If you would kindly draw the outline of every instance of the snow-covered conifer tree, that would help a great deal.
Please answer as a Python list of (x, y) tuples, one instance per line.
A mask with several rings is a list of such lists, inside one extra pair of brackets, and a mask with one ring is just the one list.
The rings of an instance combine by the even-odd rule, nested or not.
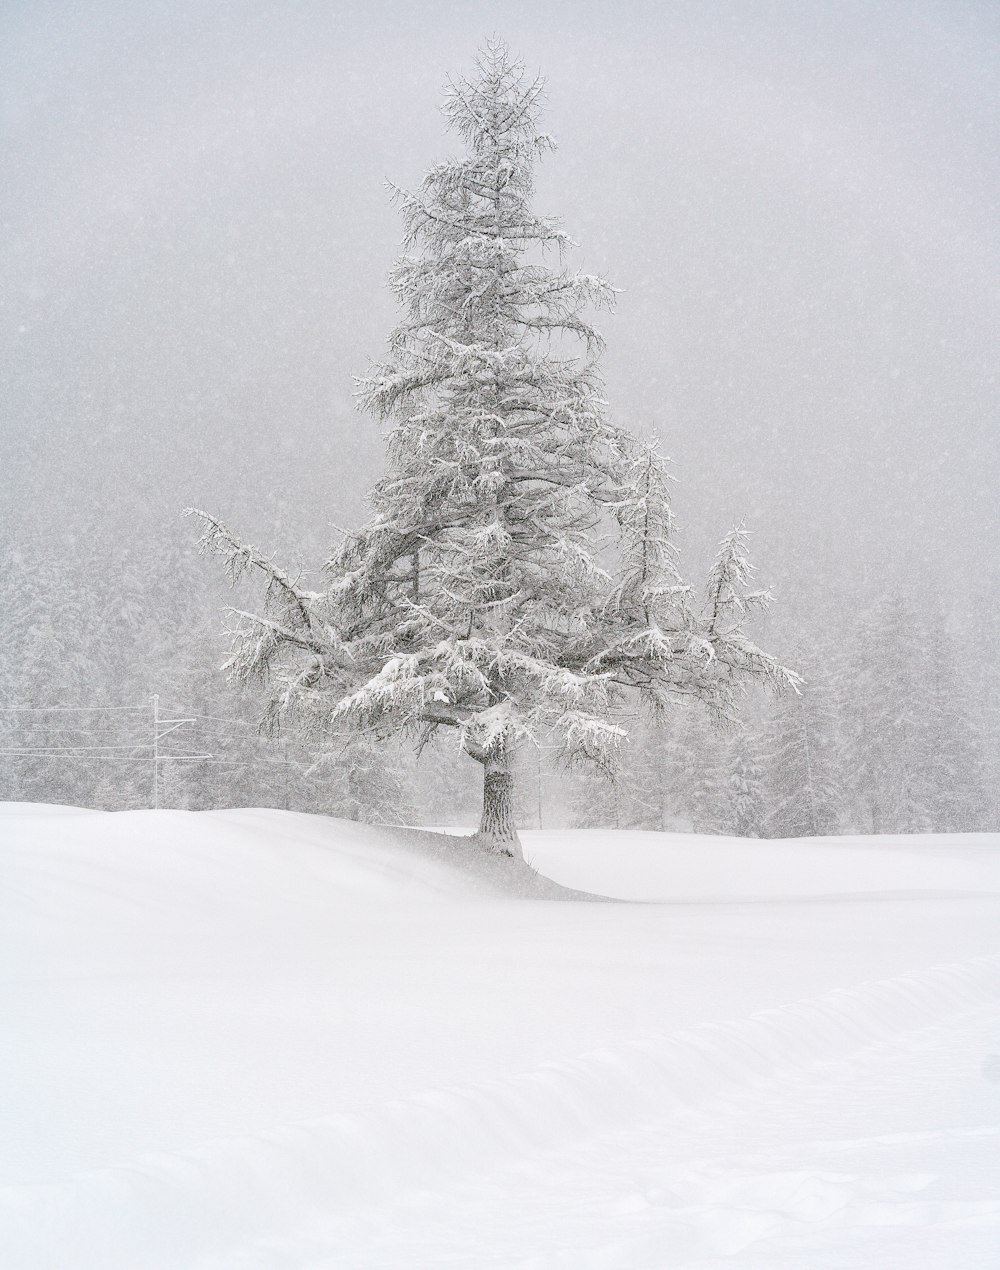
[(262, 614), (240, 613), (231, 668), (234, 679), (263, 678), (271, 684), (271, 722), (290, 714), (322, 738), (353, 731), (369, 739), (449, 729), (461, 752), (482, 765), (484, 781), (480, 844), (509, 855), (521, 853), (513, 815), (513, 756), (518, 747), (543, 735), (569, 755), (609, 764), (625, 732), (614, 715), (630, 689), (660, 705), (681, 697), (698, 698), (719, 715), (731, 715), (745, 680), (794, 680), (743, 633), (747, 609), (766, 596), (750, 591), (743, 529), (727, 537), (702, 604), (676, 571), (665, 465), (657, 450), (609, 421), (597, 364), (603, 342), (584, 314), (614, 301), (608, 282), (563, 266), (570, 241), (557, 222), (532, 210), (535, 166), (553, 142), (538, 129), (543, 87), (495, 40), (482, 49), (473, 74), (449, 82), (443, 112), (467, 153), (433, 167), (417, 192), (394, 191), (404, 218), (406, 251), (389, 276), (404, 316), (389, 338), (388, 354), (360, 380), (360, 404), (389, 427), (389, 472), (373, 488), (371, 521), (345, 539), (327, 564), (324, 590), (307, 590), (260, 552), (239, 542), (216, 518), (203, 514), (203, 545), (226, 555), (234, 581), (248, 569), (259, 573), (268, 587)]
[(847, 774), (851, 800), (862, 831), (878, 833), (954, 832), (981, 827), (985, 822), (984, 795), (988, 785), (985, 773), (983, 739), (975, 729), (975, 703), (985, 686), (975, 681), (980, 671), (976, 655), (963, 659), (955, 633), (949, 631), (936, 597), (887, 596), (861, 617), (848, 682), (855, 688), (846, 739), (854, 760)]
[(729, 745), (728, 792), (729, 798), (729, 829), (736, 836), (754, 838), (761, 837), (765, 817), (764, 812), (761, 769), (756, 752), (755, 738), (743, 731), (735, 735)]
[(783, 838), (830, 835), (844, 831), (844, 791), (840, 779), (844, 761), (830, 685), (820, 662), (810, 675), (808, 653), (801, 658), (806, 665), (807, 689), (797, 697), (780, 702), (771, 714), (762, 738), (762, 751), (767, 808), (763, 836)]

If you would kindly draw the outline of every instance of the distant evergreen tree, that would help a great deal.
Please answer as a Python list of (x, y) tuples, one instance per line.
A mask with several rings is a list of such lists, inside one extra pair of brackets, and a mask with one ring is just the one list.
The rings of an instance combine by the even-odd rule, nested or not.
[(730, 741), (728, 748), (728, 775), (729, 831), (737, 836), (755, 838), (763, 836), (766, 817), (764, 799), (762, 769), (757, 755), (753, 735), (741, 729)]
[(929, 785), (929, 809), (932, 828), (936, 832), (956, 832), (988, 829), (987, 761), (979, 700), (984, 685), (977, 683), (979, 662), (974, 652), (967, 661), (954, 636), (948, 632), (942, 613), (932, 610), (924, 614), (926, 657), (930, 664), (926, 705), (928, 758), (926, 766)]
[(862, 616), (855, 654), (852, 691), (853, 705), (849, 727), (849, 748), (855, 759), (852, 781), (853, 805), (863, 816), (862, 831), (879, 834), (896, 832), (917, 833), (929, 831), (932, 825), (929, 760), (929, 726), (925, 708), (929, 681), (929, 669), (916, 610), (908, 601), (898, 596), (886, 599)]
[(853, 705), (847, 732), (847, 748), (851, 755), (851, 802), (860, 818), (856, 825), (861, 832), (904, 833), (944, 832), (982, 827), (986, 819), (984, 740), (977, 723), (975, 657), (966, 662), (959, 654), (955, 638), (949, 634), (940, 610), (897, 595), (886, 599), (863, 615), (849, 675)]
[(400, 760), (384, 747), (377, 750), (367, 745), (355, 743), (336, 752), (326, 751), (320, 753), (308, 775), (316, 783), (324, 812), (341, 818), (375, 824), (410, 824), (415, 820), (409, 777)]
[(845, 792), (840, 782), (839, 758), (841, 742), (831, 696), (819, 670), (810, 678), (808, 660), (805, 664), (806, 683), (799, 696), (774, 702), (762, 739), (762, 754), (765, 771), (766, 814), (763, 828), (767, 836), (786, 838), (835, 834), (842, 831)]
[(570, 825), (575, 828), (607, 828), (620, 829), (624, 827), (622, 779), (615, 773), (599, 770), (587, 773), (578, 772), (574, 774), (572, 785), (573, 793), (570, 810)]

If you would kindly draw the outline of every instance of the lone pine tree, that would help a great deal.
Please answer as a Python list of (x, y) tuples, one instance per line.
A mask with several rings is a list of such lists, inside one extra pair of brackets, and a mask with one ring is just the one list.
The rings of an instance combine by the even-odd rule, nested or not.
[(515, 749), (544, 738), (568, 756), (608, 764), (626, 733), (615, 714), (633, 692), (655, 707), (693, 696), (728, 717), (748, 679), (790, 683), (794, 678), (744, 635), (745, 617), (767, 594), (750, 591), (744, 529), (726, 537), (701, 604), (677, 572), (665, 464), (655, 448), (608, 421), (597, 362), (603, 342), (584, 314), (614, 301), (607, 281), (562, 267), (569, 240), (556, 221), (531, 209), (535, 165), (554, 143), (537, 129), (543, 89), (498, 41), (483, 48), (472, 75), (449, 81), (443, 108), (448, 125), (465, 143), (466, 155), (433, 167), (417, 192), (393, 191), (404, 216), (406, 252), (389, 275), (404, 316), (389, 338), (388, 353), (358, 382), (360, 404), (388, 426), (389, 471), (369, 493), (374, 514), (365, 526), (347, 535), (325, 567), (325, 589), (309, 591), (204, 512), (202, 546), (226, 557), (232, 582), (252, 571), (267, 585), (261, 613), (238, 612), (230, 670), (235, 681), (258, 679), (270, 685), (267, 727), (290, 718), (322, 741), (351, 732), (375, 740), (404, 732), (420, 740), (444, 728), (483, 770), (483, 809), (477, 841), (487, 849), (520, 856), (512, 794)]

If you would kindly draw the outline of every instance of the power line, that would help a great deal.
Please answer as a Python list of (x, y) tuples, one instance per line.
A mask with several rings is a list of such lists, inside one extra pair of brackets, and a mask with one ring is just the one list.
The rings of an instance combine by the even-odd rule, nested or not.
[[(6, 757), (28, 756), (35, 758), (53, 758), (58, 757), (62, 760), (83, 758), (92, 761), (103, 758), (118, 762), (140, 762), (149, 764), (151, 760), (149, 755), (132, 756), (101, 753), (89, 754), (82, 751), (86, 748), (81, 746), (79, 751), (70, 749), (42, 752), (34, 751), (29, 749), (19, 750), (0, 751)], [(184, 754), (160, 754), (159, 759), (220, 761), (209, 755)], [(101, 747), (91, 747), (97, 750)]]
[[(215, 756), (209, 756), (203, 761), (243, 767), (258, 765), (268, 765), (292, 767), (305, 774), (304, 767), (292, 760), (281, 760), (261, 758), (229, 759)], [(174, 756), (161, 756), (165, 757), (176, 757)]]
[[(238, 758), (227, 758), (211, 754), (164, 752), (160, 750), (160, 742), (183, 725), (205, 722), (244, 729), (244, 736), (232, 740), (274, 743), (271, 738), (250, 732), (254, 725), (246, 720), (228, 717), (196, 714), (180, 718), (164, 718), (159, 713), (159, 695), (154, 695), (148, 705), (126, 706), (121, 705), (65, 706), (0, 706), (0, 712), (32, 716), (21, 725), (38, 732), (44, 727), (46, 739), (54, 735), (67, 742), (59, 746), (44, 743), (0, 747), (0, 759), (66, 760), (150, 764), (153, 769), (153, 808), (159, 805), (160, 764), (165, 761), (210, 763), (237, 768), (273, 766), (291, 769), (299, 776), (305, 775), (302, 764), (293, 760), (243, 756)], [(152, 715), (152, 733), (149, 740), (103, 745), (75, 743), (71, 738), (96, 726), (92, 716), (100, 713), (124, 713), (146, 717), (146, 727)], [(56, 726), (45, 723), (50, 716), (62, 714), (89, 714), (92, 720)], [(8, 732), (8, 739), (14, 739), (18, 732)]]
[(223, 718), (219, 716), (211, 716), (196, 714), (192, 716), (197, 719), (224, 723), (248, 728), (256, 726), (245, 720), (227, 718)]
[[(13, 721), (7, 720), (0, 724), (0, 728), (5, 728), (10, 735), (15, 729), (24, 730), (36, 729), (39, 733), (43, 728), (47, 735), (65, 735), (76, 732), (92, 732), (96, 728), (108, 729), (112, 721), (87, 719), (74, 723), (52, 719), (30, 719)], [(138, 724), (149, 726), (144, 719), (119, 719), (116, 724), (120, 728)]]
[(137, 740), (136, 744), (128, 745), (25, 745), (21, 748), (9, 749), (0, 749), (0, 754), (68, 754), (83, 749), (149, 749), (151, 743), (146, 740)]
[(26, 712), (39, 713), (72, 712), (77, 713), (81, 712), (130, 711), (146, 711), (151, 707), (145, 706), (99, 706), (77, 707), (55, 706), (38, 707), (20, 706), (0, 706), (0, 712)]
[[(27, 706), (0, 706), (0, 712), (34, 713), (39, 714), (67, 712), (73, 713), (88, 712), (113, 712), (126, 711), (140, 713), (148, 712), (152, 707), (148, 705), (130, 706), (113, 705), (109, 706), (68, 707), (60, 706), (33, 707)], [(247, 729), (256, 729), (257, 725), (247, 720), (234, 718), (193, 713), (190, 718), (194, 720), (214, 722)], [(258, 734), (260, 740), (267, 741), (271, 738)], [(295, 732), (286, 732), (285, 735), (296, 736)]]

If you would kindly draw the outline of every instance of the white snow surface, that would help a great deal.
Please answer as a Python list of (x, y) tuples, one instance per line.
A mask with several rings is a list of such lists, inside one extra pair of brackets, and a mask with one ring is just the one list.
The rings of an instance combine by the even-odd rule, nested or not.
[(535, 868), (558, 884), (633, 902), (595, 902), (478, 856), (456, 839), (275, 811), (106, 813), (10, 804), (0, 806), (0, 1258), (4, 1270), (312, 1270), (423, 1267), (588, 1270), (732, 1267), (765, 1270), (994, 1270), (1000, 1263), (1000, 834), (765, 842), (609, 831), (524, 833)]

